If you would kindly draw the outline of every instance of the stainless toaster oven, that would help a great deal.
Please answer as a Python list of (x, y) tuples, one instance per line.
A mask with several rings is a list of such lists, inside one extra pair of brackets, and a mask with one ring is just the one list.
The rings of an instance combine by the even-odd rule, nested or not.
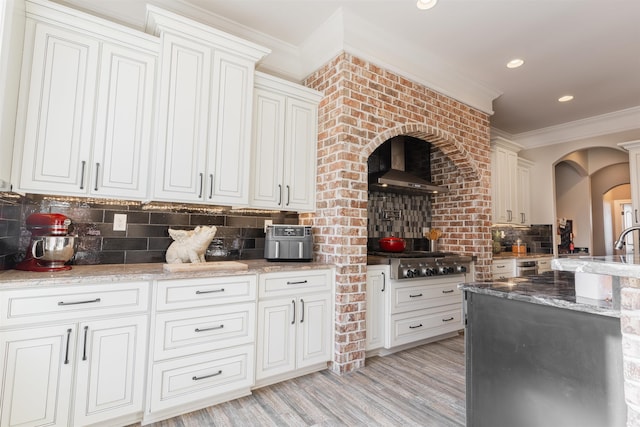
[(267, 226), (264, 255), (265, 259), (272, 261), (310, 261), (313, 257), (312, 251), (313, 247), (312, 235), (310, 226), (294, 225), (274, 225)]

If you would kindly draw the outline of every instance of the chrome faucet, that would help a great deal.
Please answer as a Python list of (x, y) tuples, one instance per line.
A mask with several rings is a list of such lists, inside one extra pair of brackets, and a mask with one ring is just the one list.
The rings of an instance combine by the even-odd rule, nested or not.
[(622, 231), (615, 243), (614, 249), (618, 250), (622, 250), (625, 244), (624, 238), (625, 240), (626, 235), (635, 230), (640, 230), (640, 226), (632, 226)]

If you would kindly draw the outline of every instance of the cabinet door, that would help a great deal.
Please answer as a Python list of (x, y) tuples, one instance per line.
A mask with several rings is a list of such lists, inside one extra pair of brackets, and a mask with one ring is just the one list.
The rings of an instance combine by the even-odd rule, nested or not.
[(224, 52), (216, 51), (214, 55), (213, 72), (213, 87), (210, 123), (212, 131), (208, 148), (207, 177), (207, 201), (227, 205), (247, 205), (249, 200), (249, 178), (252, 108), (253, 79), (254, 63)]
[(324, 293), (322, 294), (315, 294), (299, 298), (298, 308), (299, 318), (297, 321), (297, 359), (296, 368), (302, 368), (331, 360), (331, 346), (332, 316), (330, 295)]
[(285, 145), (283, 204), (284, 209), (298, 211), (313, 211), (315, 207), (317, 122), (317, 104), (294, 98), (287, 98)]
[(192, 202), (205, 200), (204, 195), (209, 102), (212, 53), (210, 48), (183, 37), (170, 33), (163, 33), (162, 64), (160, 72), (159, 117), (157, 141), (158, 147), (156, 164), (157, 172), (154, 194), (156, 200), (182, 201)]
[(294, 370), (296, 366), (295, 355), (296, 347), (295, 343), (296, 333), (296, 324), (297, 302), (295, 298), (284, 298), (271, 301), (263, 301), (258, 304), (258, 329), (257, 340), (258, 344), (256, 360), (256, 380), (288, 372)]
[(518, 223), (520, 225), (530, 225), (531, 221), (530, 216), (530, 196), (531, 192), (530, 187), (530, 167), (520, 159), (518, 163), (517, 172), (517, 198), (516, 209), (517, 215), (514, 222)]
[(385, 318), (384, 305), (385, 294), (387, 291), (386, 284), (386, 280), (388, 276), (385, 271), (381, 271), (373, 267), (367, 267), (366, 292), (366, 350), (371, 350), (381, 348), (384, 344), (384, 322)]
[(636, 147), (635, 149), (630, 149), (629, 154), (630, 177), (631, 193), (633, 209), (633, 216), (632, 220), (634, 225), (640, 225), (640, 147)]
[(26, 109), (24, 120), (16, 129), (16, 159), (13, 170), (19, 173), (18, 190), (39, 193), (70, 194), (86, 194), (89, 186), (88, 178), (97, 74), (99, 42), (82, 34), (53, 26), (28, 20), (27, 37), (34, 37), (31, 64), (26, 58), (22, 78), (25, 82), (20, 95)]
[(283, 151), (285, 112), (286, 100), (285, 96), (262, 89), (257, 87), (254, 96), (254, 110), (252, 164), (251, 168), (253, 176), (252, 181), (250, 206), (260, 208), (273, 208), (277, 209), (282, 207), (282, 183), (284, 155)]
[(517, 153), (497, 146), (492, 153), (492, 167), (493, 223), (511, 223), (516, 221), (516, 209), (517, 161)]
[(146, 345), (147, 315), (136, 316), (81, 323), (79, 328), (78, 341), (75, 360), (77, 365), (77, 383), (74, 421), (75, 425), (87, 425), (117, 417), (142, 412), (146, 358)]
[(149, 160), (155, 84), (155, 56), (130, 48), (118, 45), (105, 43), (102, 48), (94, 146), (94, 153), (90, 181), (92, 194), (103, 196), (112, 196), (136, 199), (144, 199), (147, 195), (147, 184), (149, 172)]
[(76, 330), (74, 324), (57, 326), (15, 330), (0, 333), (0, 348), (3, 364), (1, 389), (0, 426), (4, 427), (15, 426), (65, 426), (72, 425), (69, 421), (69, 410), (72, 387)]

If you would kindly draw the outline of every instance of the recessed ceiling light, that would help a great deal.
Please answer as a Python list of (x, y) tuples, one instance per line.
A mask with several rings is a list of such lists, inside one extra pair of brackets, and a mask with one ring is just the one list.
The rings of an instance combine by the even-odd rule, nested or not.
[(566, 95), (559, 98), (558, 99), (559, 102), (567, 102), (572, 100), (575, 98), (571, 95)]
[(422, 10), (427, 10), (432, 8), (437, 4), (438, 0), (417, 0), (417, 7)]
[(520, 67), (521, 66), (524, 64), (524, 60), (519, 58), (516, 58), (511, 60), (507, 63), (507, 67), (511, 69)]

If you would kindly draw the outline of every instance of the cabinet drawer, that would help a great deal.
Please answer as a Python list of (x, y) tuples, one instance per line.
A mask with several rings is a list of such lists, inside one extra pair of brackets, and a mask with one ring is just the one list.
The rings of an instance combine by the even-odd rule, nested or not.
[(454, 304), (435, 309), (431, 309), (395, 315), (391, 315), (389, 341), (387, 344), (387, 348), (409, 343), (437, 336), (443, 334), (460, 330), (464, 328), (463, 321), (462, 304)]
[(4, 291), (0, 292), (0, 325), (7, 326), (37, 322), (44, 319), (48, 322), (66, 319), (93, 317), (107, 314), (112, 315), (144, 311), (148, 310), (148, 282), (126, 282), (100, 285), (92, 285), (36, 288)]
[(515, 259), (510, 259), (508, 260), (501, 260), (492, 262), (491, 271), (494, 278), (506, 278), (515, 276)]
[(237, 390), (252, 387), (254, 380), (254, 345), (248, 345), (225, 350), (200, 354), (195, 356), (171, 360), (154, 364), (152, 372), (152, 383), (150, 412), (152, 412), (183, 405), (203, 399), (210, 398)]
[(238, 302), (255, 301), (256, 297), (256, 287), (257, 280), (255, 275), (239, 275), (213, 278), (167, 280), (157, 281), (157, 290), (156, 307), (158, 311), (165, 310), (199, 307), (221, 304), (225, 304)]
[(551, 266), (552, 258), (543, 258), (537, 260), (537, 272), (540, 273), (552, 270)]
[(274, 273), (268, 273), (259, 275), (259, 297), (263, 298), (266, 297), (288, 295), (292, 293), (299, 294), (303, 292), (313, 292), (325, 290), (330, 290), (332, 281), (331, 270), (310, 270), (290, 272)]
[(224, 348), (237, 345), (253, 343), (255, 338), (256, 303), (242, 303), (181, 311), (158, 313), (156, 317), (154, 348), (154, 360), (160, 360)]
[(439, 284), (425, 284), (413, 286), (393, 286), (391, 294), (391, 314), (440, 306), (462, 302), (461, 292), (457, 286), (464, 281), (463, 275), (460, 278)]

